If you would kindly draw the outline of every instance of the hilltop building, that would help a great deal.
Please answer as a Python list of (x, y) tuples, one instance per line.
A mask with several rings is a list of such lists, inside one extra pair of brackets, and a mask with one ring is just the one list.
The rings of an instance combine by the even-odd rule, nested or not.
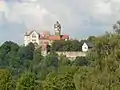
[[(39, 46), (37, 47), (41, 47), (41, 52), (43, 56), (47, 55), (48, 51), (48, 46), (52, 46), (50, 45), (55, 41), (62, 40), (66, 41), (67, 40), (75, 40), (73, 39), (69, 39), (69, 35), (62, 35), (61, 32), (61, 26), (59, 22), (57, 21), (55, 25), (54, 23), (54, 33), (53, 35), (49, 33), (51, 32), (47, 31), (46, 31), (39, 33), (33, 29), (31, 30), (29, 31), (31, 32), (26, 32), (24, 36), (24, 45), (26, 46), (30, 43), (32, 42), (35, 46), (35, 47)], [(59, 55), (64, 55), (70, 59), (73, 60), (77, 57), (79, 56), (80, 58), (81, 56), (84, 57), (86, 56), (86, 52), (89, 51), (90, 48), (93, 48), (93, 44), (89, 43), (91, 42), (84, 41), (83, 40), (82, 51), (76, 52), (70, 51), (72, 52), (63, 51), (65, 52), (55, 52)], [(80, 39), (79, 41), (81, 41)]]
[(24, 45), (26, 46), (30, 43), (32, 42), (33, 43), (37, 46), (41, 46), (43, 51), (45, 51), (47, 49), (47, 45), (51, 45), (53, 41), (60, 40), (69, 40), (69, 35), (62, 35), (61, 32), (61, 26), (59, 22), (57, 21), (55, 25), (54, 23), (54, 35), (51, 35), (49, 31), (45, 31), (41, 33), (36, 32), (35, 30), (31, 30), (30, 32), (26, 32), (24, 36)]
[(92, 48), (95, 46), (90, 42), (86, 41), (85, 40), (82, 46), (82, 52), (87, 52)]

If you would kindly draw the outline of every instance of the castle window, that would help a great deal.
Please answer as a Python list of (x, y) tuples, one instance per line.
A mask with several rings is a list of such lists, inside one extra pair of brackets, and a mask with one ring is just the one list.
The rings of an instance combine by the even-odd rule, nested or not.
[(33, 42), (36, 42), (36, 39), (32, 39)]
[(32, 38), (36, 38), (36, 35), (34, 34), (32, 34)]

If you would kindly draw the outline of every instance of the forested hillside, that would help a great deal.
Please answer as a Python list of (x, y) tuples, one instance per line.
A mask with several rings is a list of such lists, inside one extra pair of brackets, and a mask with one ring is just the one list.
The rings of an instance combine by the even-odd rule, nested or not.
[[(33, 44), (31, 42), (27, 47), (21, 46), (11, 41), (7, 41), (0, 46), (0, 90), (120, 90), (120, 35), (119, 33), (120, 31), (118, 27), (119, 23), (116, 25), (115, 23), (114, 27), (115, 31), (114, 33), (107, 33), (101, 36), (97, 37), (89, 37), (91, 38), (87, 39), (95, 45), (93, 49), (92, 49), (88, 52), (86, 57), (77, 57), (74, 61), (70, 61), (67, 57), (63, 56), (58, 57), (58, 55), (54, 53), (54, 51), (59, 50), (61, 51), (65, 49), (68, 50), (69, 48), (64, 47), (65, 42), (56, 42), (53, 44), (52, 51), (51, 53), (44, 57), (41, 54), (41, 48), (35, 49)], [(79, 46), (81, 45), (79, 44), (75, 45), (77, 44), (74, 43), (78, 41), (73, 42), (73, 46), (76, 45), (73, 49), (71, 47), (70, 50), (76, 50), (74, 51), (80, 50)], [(55, 43), (60, 43), (58, 48)], [(70, 44), (72, 47), (72, 42), (69, 42), (69, 46)]]

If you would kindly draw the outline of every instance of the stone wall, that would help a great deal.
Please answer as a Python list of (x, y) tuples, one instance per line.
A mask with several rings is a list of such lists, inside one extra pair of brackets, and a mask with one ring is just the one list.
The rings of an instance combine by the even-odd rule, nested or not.
[(65, 55), (67, 57), (71, 60), (73, 60), (77, 57), (85, 57), (86, 55), (86, 53), (84, 52), (55, 52), (60, 56), (61, 55)]

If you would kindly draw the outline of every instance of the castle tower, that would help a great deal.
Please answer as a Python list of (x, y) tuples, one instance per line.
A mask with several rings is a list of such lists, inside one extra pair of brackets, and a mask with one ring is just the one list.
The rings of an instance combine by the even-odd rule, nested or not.
[(54, 24), (55, 35), (58, 36), (62, 35), (61, 34), (61, 26), (59, 22), (57, 20), (56, 24)]

